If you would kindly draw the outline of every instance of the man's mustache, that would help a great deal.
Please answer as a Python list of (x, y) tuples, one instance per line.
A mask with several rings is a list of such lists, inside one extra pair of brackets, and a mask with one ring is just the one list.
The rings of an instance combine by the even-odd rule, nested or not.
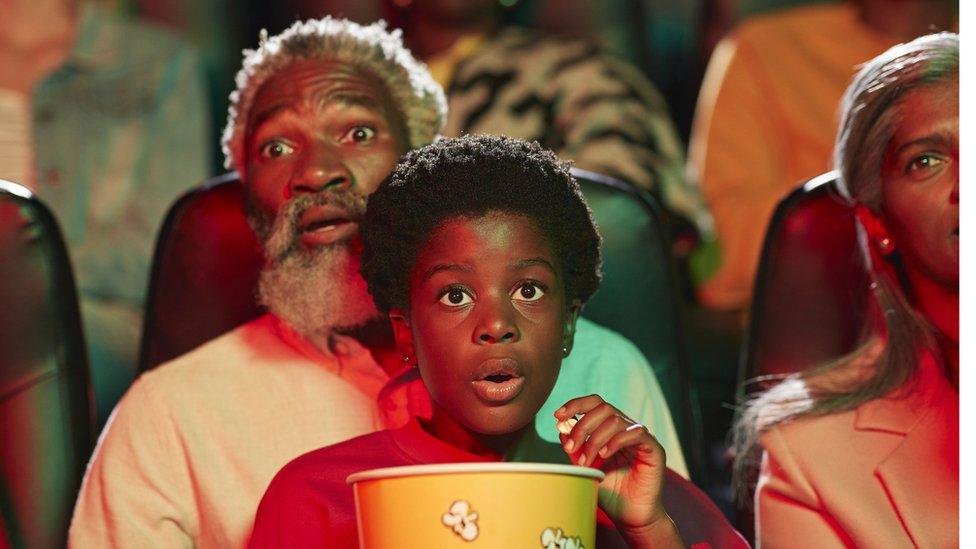
[(292, 198), (282, 206), (271, 227), (263, 244), (267, 257), (274, 262), (279, 262), (290, 255), (299, 248), (299, 238), (301, 234), (300, 221), (305, 212), (312, 208), (320, 206), (333, 206), (343, 211), (343, 217), (358, 223), (365, 217), (367, 198), (357, 192), (345, 189), (339, 189), (310, 194), (305, 194)]

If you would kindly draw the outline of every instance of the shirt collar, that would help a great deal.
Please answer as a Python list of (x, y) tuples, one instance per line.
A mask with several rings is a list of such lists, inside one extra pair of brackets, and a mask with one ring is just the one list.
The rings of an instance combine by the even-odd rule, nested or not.
[(490, 462), (495, 461), (488, 458), (467, 452), (449, 444), (433, 436), (424, 429), (415, 417), (402, 427), (391, 431), (392, 439), (401, 451), (417, 463), (424, 464), (476, 462)]
[(89, 3), (83, 3), (79, 8), (79, 30), (75, 43), (64, 64), (82, 70), (92, 70), (114, 64), (118, 57), (120, 45), (120, 32), (112, 25), (107, 24), (109, 16), (101, 12)]
[(331, 360), (360, 357), (365, 353), (369, 353), (369, 350), (353, 337), (335, 333), (329, 334), (326, 338), (325, 345), (321, 346), (315, 344), (307, 338), (293, 329), (287, 322), (273, 314), (269, 313), (273, 321), (275, 329), (281, 338), (291, 346), (313, 361)]

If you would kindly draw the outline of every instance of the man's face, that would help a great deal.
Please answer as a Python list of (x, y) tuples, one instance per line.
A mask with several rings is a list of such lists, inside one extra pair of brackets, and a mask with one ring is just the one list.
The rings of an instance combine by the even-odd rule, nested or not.
[(378, 316), (359, 272), (359, 224), (365, 211), (366, 199), (389, 173), (406, 147), (405, 126), (381, 82), (342, 63), (304, 60), (283, 69), (265, 83), (256, 94), (247, 126), (244, 178), (249, 220), (264, 243), (266, 263), (258, 288), (261, 302), (301, 333), (309, 337), (332, 329), (357, 326)]
[[(327, 61), (302, 61), (281, 70), (261, 87), (254, 100), (247, 126), (244, 176), (253, 215), (262, 217), (267, 228), (288, 201), (301, 196), (343, 189), (362, 196), (370, 195), (391, 171), (400, 155), (406, 151), (405, 126), (381, 82), (345, 64)], [(329, 216), (310, 215), (303, 227), (301, 242), (307, 246), (333, 243), (356, 233), (357, 225), (340, 220), (328, 225)]]

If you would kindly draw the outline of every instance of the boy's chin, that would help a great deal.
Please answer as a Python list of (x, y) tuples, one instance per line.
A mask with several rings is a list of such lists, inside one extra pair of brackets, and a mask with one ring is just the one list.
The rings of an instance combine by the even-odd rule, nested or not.
[(519, 416), (507, 417), (492, 416), (487, 418), (479, 418), (469, 424), (468, 428), (477, 433), (487, 436), (502, 436), (519, 434), (527, 427), (533, 424), (534, 416), (528, 418)]

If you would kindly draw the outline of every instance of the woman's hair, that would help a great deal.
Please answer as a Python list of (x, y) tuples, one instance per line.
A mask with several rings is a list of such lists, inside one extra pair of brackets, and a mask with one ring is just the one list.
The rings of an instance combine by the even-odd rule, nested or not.
[[(897, 279), (879, 265), (872, 265), (868, 239), (859, 226), (859, 241), (871, 274), (874, 297), (873, 323), (862, 345), (849, 355), (807, 371), (791, 375), (775, 386), (748, 401), (741, 407), (731, 434), (736, 454), (732, 480), (741, 498), (748, 495), (760, 451), (758, 440), (763, 432), (778, 424), (801, 416), (820, 415), (852, 409), (865, 402), (884, 396), (909, 381), (917, 368), (919, 351), (926, 350), (938, 357), (935, 330), (910, 304)], [(881, 171), (884, 157), (897, 122), (897, 112), (893, 107), (912, 90), (958, 77), (959, 57), (958, 34), (940, 33), (925, 36), (893, 47), (865, 64), (851, 82), (842, 100), (840, 129), (835, 143), (834, 164), (840, 175), (840, 190), (846, 197), (880, 215), (882, 211)]]
[(432, 231), (449, 218), (481, 216), (497, 212), (524, 216), (535, 222), (559, 258), (567, 297), (585, 302), (597, 289), (600, 281), (600, 238), (585, 200), (567, 165), (537, 143), (496, 136), (467, 136), (459, 138), (442, 139), (405, 155), (389, 178), (370, 196), (362, 231), (363, 243), (362, 272), (378, 309), (387, 313), (392, 307), (409, 311), (409, 278), (420, 249)]

